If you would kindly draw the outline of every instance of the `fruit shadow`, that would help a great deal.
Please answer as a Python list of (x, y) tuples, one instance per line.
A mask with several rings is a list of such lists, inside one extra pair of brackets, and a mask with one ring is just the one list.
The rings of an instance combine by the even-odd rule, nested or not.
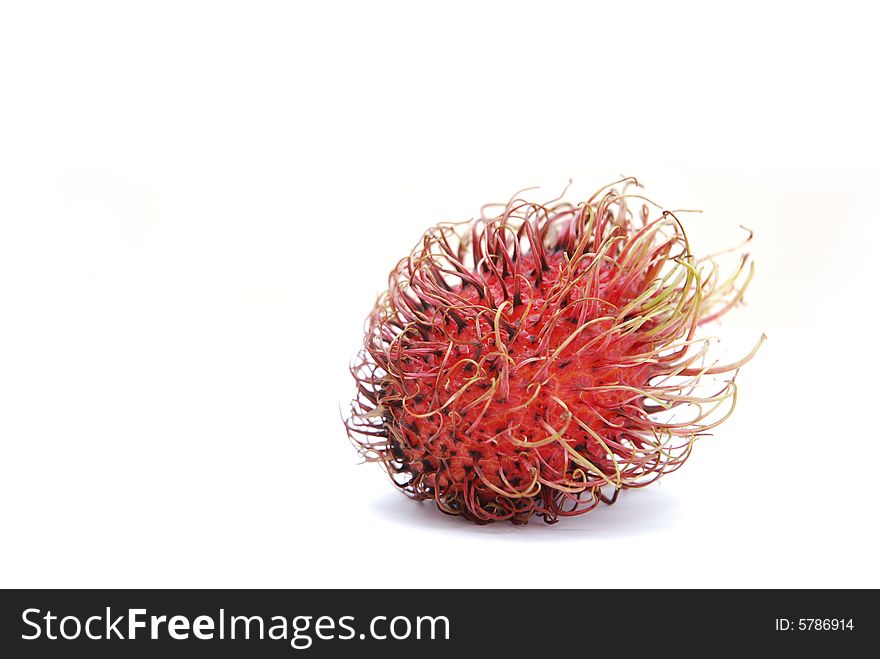
[(597, 509), (582, 515), (560, 519), (558, 523), (550, 525), (544, 523), (540, 517), (535, 517), (526, 525), (514, 525), (508, 522), (498, 522), (485, 525), (476, 525), (461, 518), (442, 514), (431, 501), (419, 502), (411, 500), (399, 493), (391, 492), (374, 500), (370, 505), (373, 511), (384, 520), (403, 525), (417, 525), (424, 528), (453, 532), (495, 536), (513, 536), (533, 540), (575, 540), (589, 538), (621, 537), (647, 534), (663, 530), (675, 525), (680, 516), (679, 500), (659, 483), (650, 488), (622, 492), (614, 505), (600, 505)]

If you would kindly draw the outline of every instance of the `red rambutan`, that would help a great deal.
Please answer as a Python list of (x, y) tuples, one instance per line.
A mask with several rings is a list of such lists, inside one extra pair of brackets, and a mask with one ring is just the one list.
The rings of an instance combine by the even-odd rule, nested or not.
[[(486, 206), (477, 221), (435, 225), (391, 273), (388, 286), (368, 318), (364, 347), (352, 369), (358, 388), (346, 426), (350, 437), (366, 460), (381, 463), (399, 488), (416, 499), (432, 499), (442, 511), (482, 523), (503, 519), (525, 524), (534, 513), (548, 522), (594, 509), (600, 502), (613, 503), (621, 489), (641, 487), (682, 466), (698, 436), (730, 416), (736, 401), (735, 371), (754, 355), (724, 366), (705, 364), (710, 339), (696, 337), (696, 329), (739, 303), (754, 268), (745, 254), (733, 274), (723, 280), (713, 257), (695, 258), (676, 214), (660, 209), (652, 220), (652, 202), (627, 190), (636, 179), (624, 179), (601, 189), (587, 201), (576, 205), (557, 199), (541, 206), (515, 197), (491, 217)], [(717, 391), (698, 393), (701, 376), (730, 373)], [(689, 408), (684, 421), (669, 412)], [(636, 218), (627, 203), (642, 203)]]

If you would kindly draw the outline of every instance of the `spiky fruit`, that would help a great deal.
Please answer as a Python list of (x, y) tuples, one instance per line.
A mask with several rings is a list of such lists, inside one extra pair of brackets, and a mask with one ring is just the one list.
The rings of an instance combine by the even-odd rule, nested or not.
[[(754, 354), (727, 366), (704, 365), (710, 340), (696, 337), (697, 327), (729, 310), (740, 300), (754, 270), (745, 255), (731, 277), (721, 281), (714, 259), (694, 257), (680, 221), (672, 212), (658, 210), (653, 220), (648, 199), (626, 191), (636, 180), (625, 178), (577, 205), (557, 200), (542, 206), (514, 198), (496, 215), (464, 223), (438, 225), (428, 230), (411, 254), (397, 265), (368, 320), (364, 348), (352, 369), (358, 390), (347, 425), (350, 437), (367, 460), (381, 463), (401, 490), (417, 499), (433, 499), (440, 510), (481, 523), (504, 519), (524, 524), (536, 513), (548, 522), (594, 509), (600, 502), (613, 503), (621, 489), (641, 487), (678, 468), (689, 455), (695, 438), (730, 415), (735, 402), (734, 372)], [(699, 394), (701, 376), (731, 373), (715, 392)], [(643, 204), (637, 220), (627, 206), (635, 198)], [(669, 410), (691, 407), (691, 415), (669, 415)]]

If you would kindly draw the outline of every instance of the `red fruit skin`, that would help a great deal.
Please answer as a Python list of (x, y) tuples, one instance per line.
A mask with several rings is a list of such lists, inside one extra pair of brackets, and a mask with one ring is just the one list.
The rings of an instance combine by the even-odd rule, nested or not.
[[(614, 501), (622, 488), (641, 487), (678, 468), (687, 459), (697, 433), (712, 425), (704, 407), (736, 400), (733, 379), (708, 397), (693, 395), (704, 370), (694, 337), (702, 318), (723, 313), (741, 298), (744, 285), (716, 290), (716, 269), (705, 279), (700, 269), (715, 262), (694, 258), (679, 220), (666, 211), (653, 221), (645, 204), (639, 222), (632, 219), (624, 194), (611, 190), (576, 207), (562, 202), (544, 207), (513, 199), (499, 216), (461, 225), (440, 225), (428, 231), (417, 248), (390, 274), (389, 287), (368, 319), (365, 346), (353, 371), (359, 389), (346, 427), (364, 458), (381, 463), (403, 491), (417, 499), (433, 499), (441, 510), (480, 523), (503, 520), (524, 524), (536, 513), (549, 523)], [(661, 418), (681, 406), (696, 407), (685, 424)], [(745, 269), (745, 258), (732, 281)]]

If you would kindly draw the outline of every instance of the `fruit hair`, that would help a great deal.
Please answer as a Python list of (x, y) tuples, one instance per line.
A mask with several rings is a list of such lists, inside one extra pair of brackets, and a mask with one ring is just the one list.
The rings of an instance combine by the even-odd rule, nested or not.
[(739, 304), (755, 270), (747, 254), (723, 277), (715, 256), (695, 257), (677, 211), (664, 210), (630, 189), (639, 183), (630, 177), (606, 186), (582, 203), (565, 202), (563, 196), (544, 204), (529, 203), (516, 195), (506, 204), (484, 206), (478, 219), (461, 223), (441, 223), (429, 229), (412, 251), (391, 272), (388, 283), (367, 320), (364, 345), (351, 369), (358, 389), (346, 425), (351, 440), (365, 460), (381, 464), (401, 491), (418, 500), (432, 499), (441, 511), (480, 523), (507, 520), (524, 525), (534, 514), (549, 522), (595, 509), (601, 503), (613, 503), (622, 489), (640, 488), (679, 468), (689, 456), (695, 441), (730, 416), (737, 402), (736, 372), (754, 355), (764, 338), (741, 360), (723, 366), (708, 359), (714, 337), (699, 337), (698, 330)]

